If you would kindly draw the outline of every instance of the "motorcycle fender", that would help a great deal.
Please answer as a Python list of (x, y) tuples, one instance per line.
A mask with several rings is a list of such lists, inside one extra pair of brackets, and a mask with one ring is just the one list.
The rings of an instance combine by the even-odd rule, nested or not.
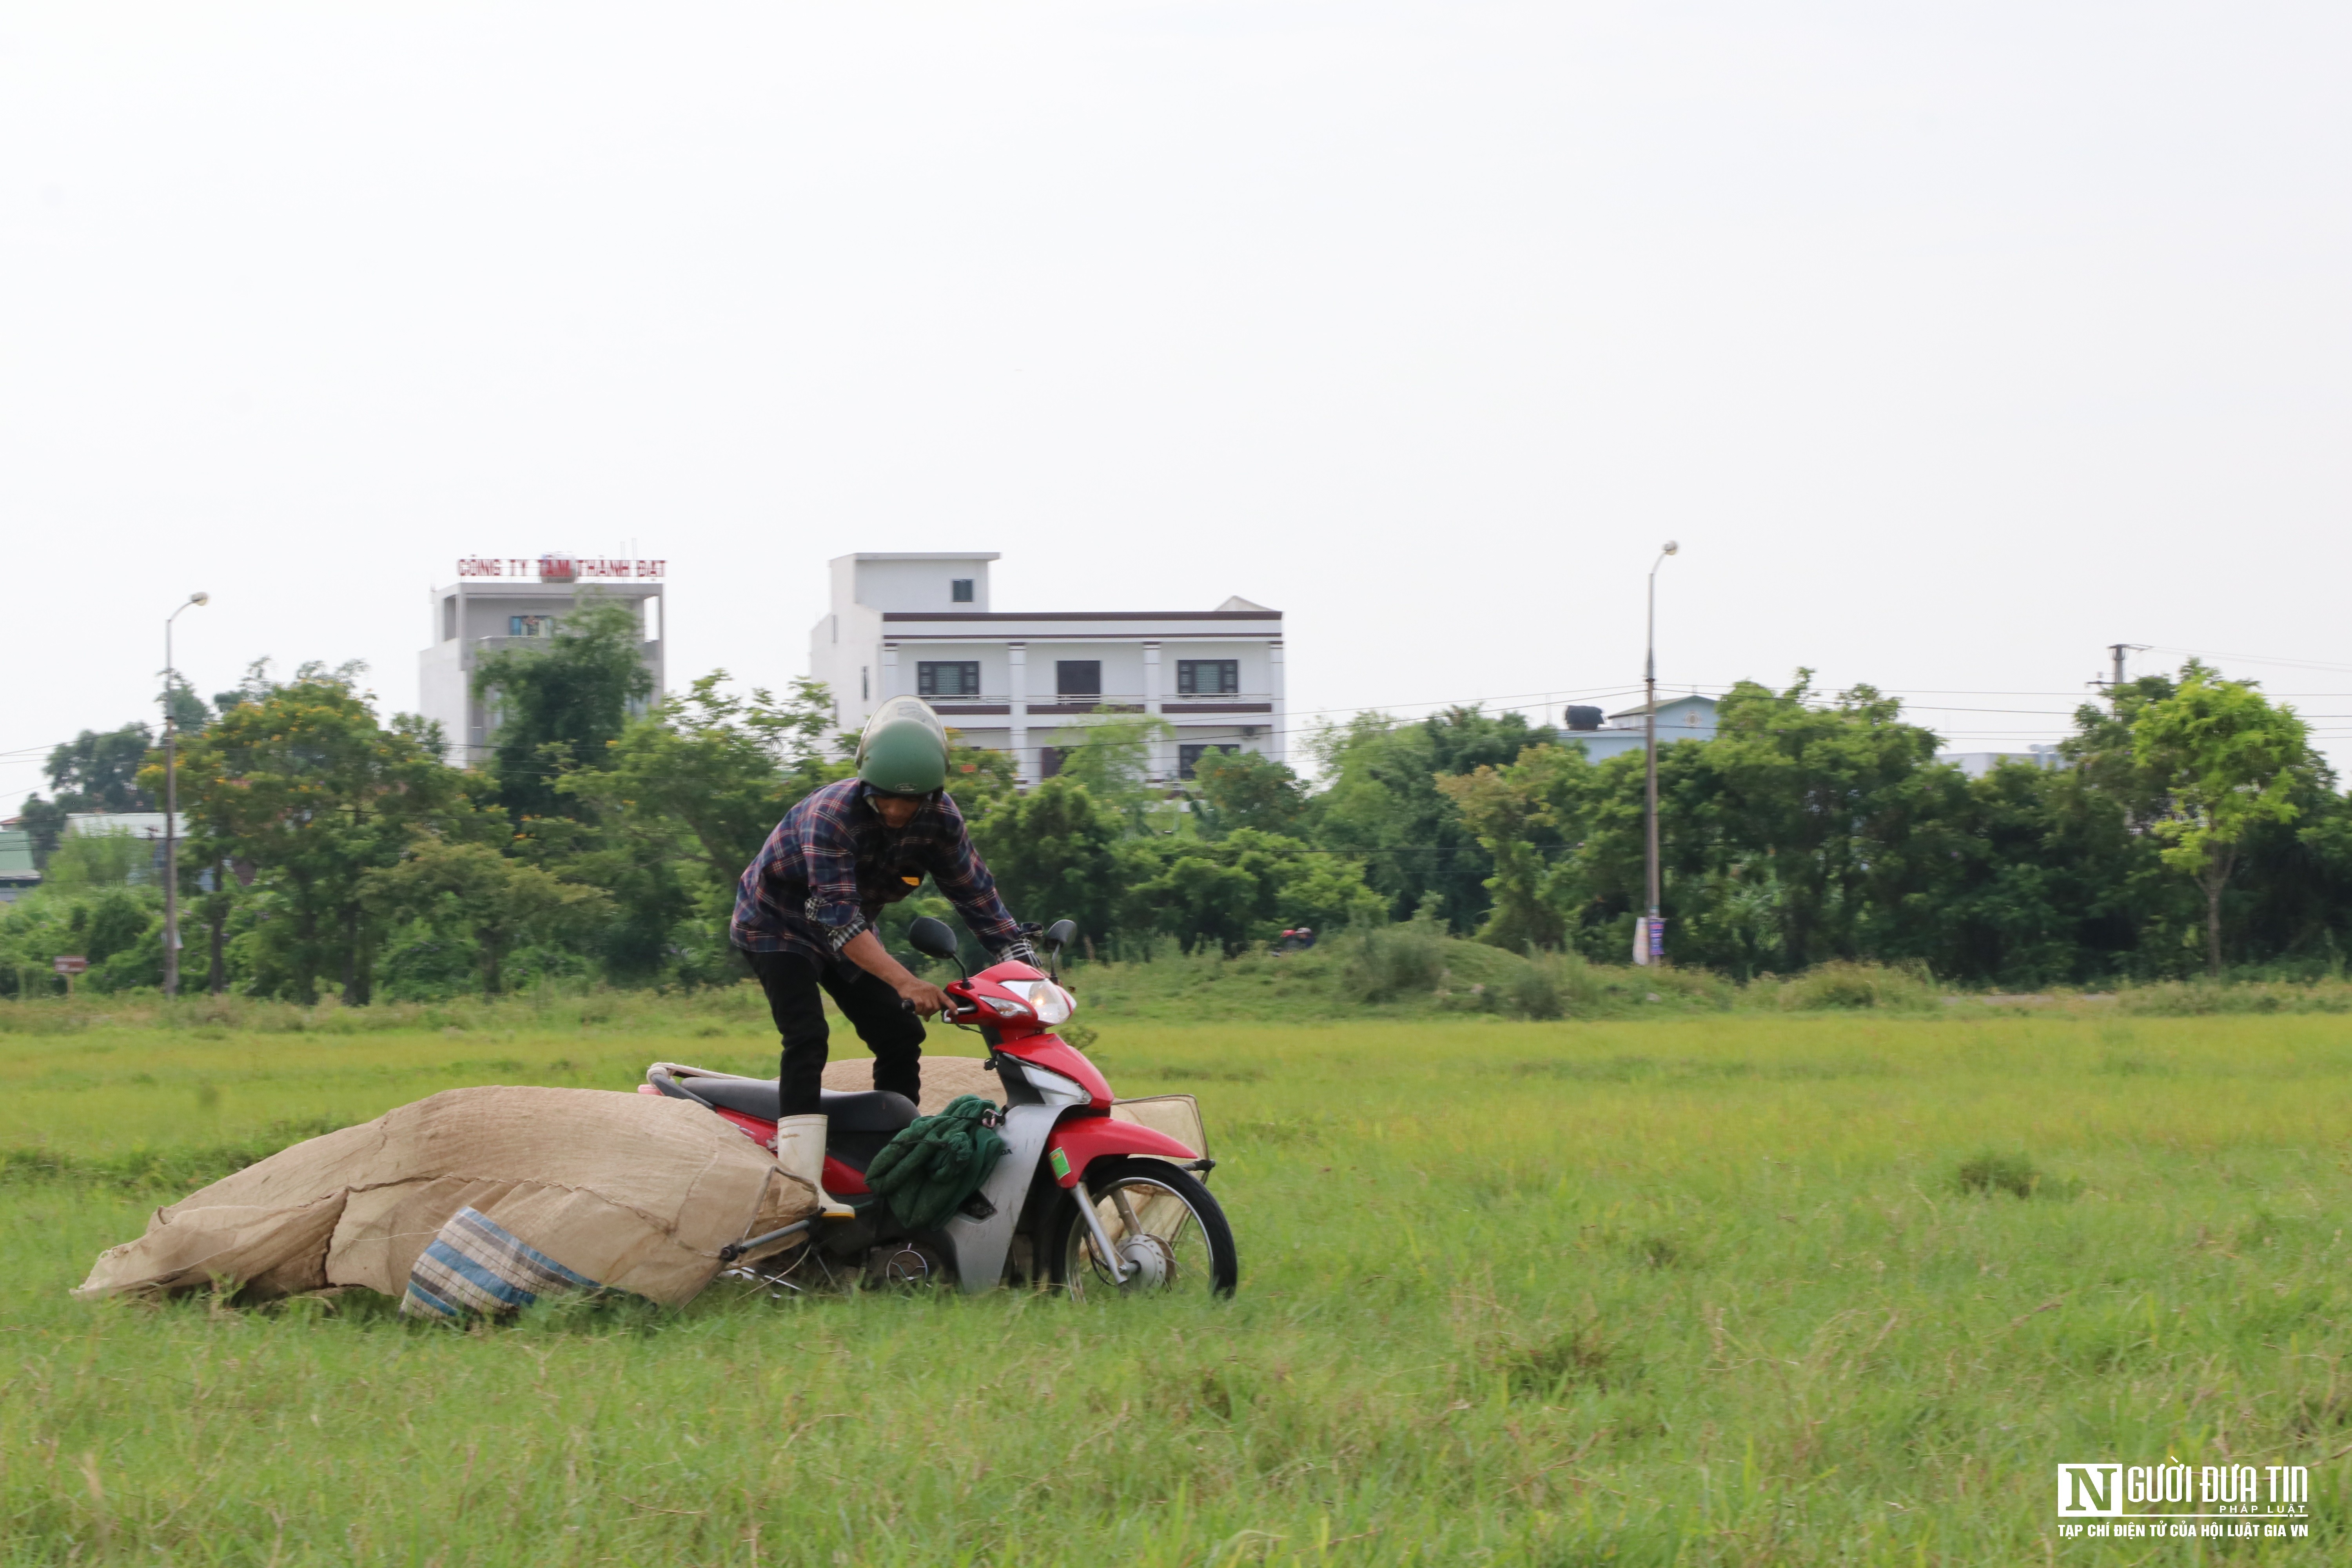
[(1046, 1144), (1047, 1166), (1057, 1184), (1066, 1189), (1076, 1184), (1092, 1161), (1108, 1156), (1131, 1155), (1157, 1158), (1182, 1165), (1199, 1158), (1199, 1154), (1171, 1137), (1139, 1124), (1102, 1116), (1070, 1119), (1055, 1127)]

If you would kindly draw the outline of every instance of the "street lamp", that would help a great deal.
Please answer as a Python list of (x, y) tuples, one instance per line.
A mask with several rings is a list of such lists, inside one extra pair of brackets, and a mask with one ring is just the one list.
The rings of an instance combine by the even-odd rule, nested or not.
[(1648, 574), (1648, 613), (1645, 643), (1645, 720), (1646, 915), (1636, 936), (1634, 962), (1647, 965), (1663, 957), (1663, 928), (1660, 911), (1661, 899), (1660, 839), (1658, 816), (1657, 691), (1654, 650), (1655, 595), (1656, 572), (1666, 557), (1678, 553), (1678, 542), (1671, 540), (1664, 542)]
[(163, 992), (167, 997), (178, 994), (180, 975), (177, 879), (176, 787), (176, 760), (174, 707), (176, 676), (173, 653), (173, 623), (186, 607), (208, 605), (208, 593), (195, 592), (168, 616), (165, 625), (166, 660), (163, 701), (163, 746), (166, 765)]

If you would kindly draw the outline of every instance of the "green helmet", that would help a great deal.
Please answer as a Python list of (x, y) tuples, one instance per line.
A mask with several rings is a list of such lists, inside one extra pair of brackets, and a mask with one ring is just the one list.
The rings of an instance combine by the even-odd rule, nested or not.
[(874, 712), (863, 731), (856, 755), (857, 776), (873, 789), (890, 795), (924, 795), (942, 788), (947, 780), (948, 746), (944, 730), (930, 707), (917, 697), (904, 696), (888, 699)]

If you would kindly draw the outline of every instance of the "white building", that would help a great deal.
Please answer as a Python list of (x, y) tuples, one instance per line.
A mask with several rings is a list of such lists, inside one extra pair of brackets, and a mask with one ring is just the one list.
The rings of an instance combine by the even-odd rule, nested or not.
[(2061, 769), (2066, 764), (2055, 743), (2031, 743), (2025, 751), (1948, 752), (1937, 753), (1934, 761), (1958, 767), (1970, 779), (1983, 777), (2004, 763), (2020, 763), (2046, 769)]
[(1172, 733), (1152, 746), (1149, 773), (1155, 783), (1190, 776), (1202, 753), (1213, 748), (1250, 751), (1278, 761), (1286, 754), (1282, 613), (1234, 596), (1212, 611), (1062, 611), (1002, 614), (992, 611), (988, 573), (995, 552), (861, 552), (832, 560), (832, 609), (812, 632), (811, 675), (831, 688), (841, 729), (855, 731), (880, 700), (904, 693), (923, 697), (966, 744), (1009, 752), (1024, 784), (1055, 774), (1064, 747), (1077, 742), (1102, 710), (1159, 716)]
[(536, 646), (556, 629), (587, 593), (597, 593), (635, 608), (642, 628), (641, 655), (653, 678), (653, 702), (665, 693), (661, 580), (667, 562), (578, 558), (563, 553), (531, 559), (473, 557), (459, 562), (459, 581), (431, 595), (432, 644), (419, 654), (419, 714), (441, 724), (447, 763), (462, 766), (479, 764), (490, 754), (497, 718), (470, 691), (474, 670), (483, 655), (504, 648)]
[[(1580, 746), (1589, 760), (1597, 763), (1628, 751), (1641, 751), (1646, 743), (1646, 704), (1607, 715), (1605, 723), (1598, 708), (1570, 706), (1563, 715), (1566, 728), (1560, 738), (1563, 744)], [(1657, 736), (1661, 746), (1685, 740), (1712, 740), (1717, 733), (1717, 699), (1695, 694), (1678, 698), (1662, 697), (1658, 704)]]

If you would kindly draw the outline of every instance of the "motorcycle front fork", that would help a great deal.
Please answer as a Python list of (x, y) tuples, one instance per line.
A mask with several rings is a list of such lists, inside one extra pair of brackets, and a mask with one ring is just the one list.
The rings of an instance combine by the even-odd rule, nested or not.
[[(1124, 1283), (1131, 1268), (1114, 1249), (1097, 1212), (1096, 1202), (1082, 1175), (1074, 1184), (1072, 1191), (1079, 1205), (1079, 1211), (1088, 1229), (1098, 1256), (1116, 1281)], [(1122, 1216), (1131, 1234), (1138, 1228), (1123, 1192), (1116, 1192), (1113, 1198), (1120, 1206)]]

